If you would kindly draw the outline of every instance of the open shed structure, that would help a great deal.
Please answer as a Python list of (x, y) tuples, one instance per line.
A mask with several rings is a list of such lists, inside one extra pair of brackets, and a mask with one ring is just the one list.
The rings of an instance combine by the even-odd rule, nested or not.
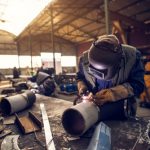
[[(40, 12), (38, 16), (33, 19), (24, 29), (21, 33), (14, 38), (17, 48), (17, 54), (22, 55), (39, 56), (41, 52), (54, 52), (52, 53), (60, 52), (62, 56), (69, 55), (76, 56), (80, 56), (81, 52), (88, 49), (92, 41), (96, 39), (100, 36), (104, 34), (112, 33), (117, 35), (121, 39), (122, 43), (129, 44), (139, 47), (148, 47), (150, 39), (150, 0), (127, 0), (123, 1), (117, 0), (96, 0), (92, 1), (88, 0), (53, 0)], [(1, 23), (5, 23), (5, 20), (1, 19)], [(1, 3), (0, 7), (2, 7)], [(6, 52), (2, 50), (4, 53)]]
[[(55, 146), (54, 150), (86, 150), (101, 149), (96, 147), (103, 147), (102, 149), (123, 150), (150, 150), (150, 110), (142, 107), (150, 107), (150, 0), (0, 0), (0, 116), (0, 150), (15, 149), (26, 149), (41, 150), (50, 149)], [(111, 44), (105, 47), (102, 42), (102, 49), (95, 44), (97, 60), (93, 57), (93, 63), (82, 60), (81, 72), (77, 73), (78, 60), (84, 51), (88, 50), (92, 43), (104, 34), (114, 34), (118, 37), (121, 44), (127, 44), (134, 46), (142, 52), (142, 56), (145, 67), (145, 73), (142, 67), (142, 63), (138, 52), (129, 52), (133, 50), (127, 46), (116, 46)], [(94, 129), (99, 121), (103, 121), (108, 127), (102, 123), (99, 129)], [(135, 108), (137, 96), (140, 107), (137, 107), (137, 113)], [(111, 53), (105, 53), (103, 49), (107, 52), (107, 48), (111, 48)], [(7, 135), (12, 133), (10, 140)], [(74, 135), (80, 137), (74, 139)], [(146, 78), (143, 79), (144, 72)], [(33, 126), (35, 121), (37, 125)], [(84, 87), (83, 89), (79, 84)], [(38, 131), (38, 125), (40, 130)]]

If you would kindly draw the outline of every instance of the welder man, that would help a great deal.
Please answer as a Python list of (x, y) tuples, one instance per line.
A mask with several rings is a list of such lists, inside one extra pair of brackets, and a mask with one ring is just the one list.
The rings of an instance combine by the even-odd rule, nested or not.
[[(77, 74), (77, 82), (79, 95), (83, 95), (88, 94), (88, 100), (92, 101), (97, 104), (100, 108), (101, 115), (101, 119), (119, 119), (124, 117), (125, 113), (131, 113), (128, 115), (136, 115), (135, 103), (136, 105), (136, 97), (139, 97), (142, 92), (144, 88), (144, 71), (140, 53), (136, 48), (128, 45), (120, 44), (118, 38), (114, 35), (103, 35), (96, 40), (87, 51), (84, 52), (80, 59), (79, 66), (79, 70)], [(125, 105), (128, 110), (125, 111)]]

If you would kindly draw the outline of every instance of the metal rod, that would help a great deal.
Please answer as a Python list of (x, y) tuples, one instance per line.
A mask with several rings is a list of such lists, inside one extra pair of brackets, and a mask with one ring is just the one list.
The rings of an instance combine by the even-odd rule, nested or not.
[(109, 23), (110, 25), (109, 20), (109, 15), (108, 4), (108, 0), (104, 0), (104, 6), (105, 14), (105, 18), (106, 30), (106, 34), (110, 34), (110, 30)]
[(50, 125), (48, 118), (47, 113), (45, 109), (44, 103), (40, 103), (40, 107), (42, 115), (42, 117), (44, 128), (45, 135), (46, 143), (47, 150), (56, 150), (53, 139)]
[(56, 73), (56, 69), (55, 58), (55, 51), (54, 38), (54, 34), (53, 21), (53, 8), (52, 5), (50, 10), (52, 11), (50, 11), (51, 19), (51, 41), (52, 45), (53, 57), (53, 63), (54, 71), (54, 75)]

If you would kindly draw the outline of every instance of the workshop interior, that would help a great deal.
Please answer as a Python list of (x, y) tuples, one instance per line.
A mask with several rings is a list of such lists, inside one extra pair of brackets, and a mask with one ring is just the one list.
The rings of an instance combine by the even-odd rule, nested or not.
[(0, 0), (0, 150), (150, 150), (150, 0), (64, 0)]

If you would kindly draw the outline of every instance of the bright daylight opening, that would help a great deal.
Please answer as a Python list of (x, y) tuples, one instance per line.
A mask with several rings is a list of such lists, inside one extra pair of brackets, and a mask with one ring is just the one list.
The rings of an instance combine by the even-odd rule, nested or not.
[(61, 63), (62, 67), (75, 67), (76, 65), (76, 56), (62, 56), (61, 59)]
[(1, 0), (0, 3), (0, 21), (1, 19), (0, 25), (0, 29), (2, 29), (14, 34), (17, 35), (35, 18), (44, 8), (49, 2), (50, 4), (51, 0)]
[[(19, 56), (19, 65), (18, 64), (18, 56), (16, 55), (0, 55), (0, 68), (8, 68), (19, 67), (20, 64), (21, 69), (22, 68), (24, 68), (28, 66), (29, 67), (31, 67), (31, 56)], [(53, 67), (53, 53), (41, 53), (41, 56), (32, 56), (32, 66), (35, 67), (40, 67), (43, 62), (45, 65), (45, 67)], [(72, 67), (76, 66), (76, 56), (61, 56), (61, 53), (55, 53), (55, 58), (56, 66), (68, 67)]]

